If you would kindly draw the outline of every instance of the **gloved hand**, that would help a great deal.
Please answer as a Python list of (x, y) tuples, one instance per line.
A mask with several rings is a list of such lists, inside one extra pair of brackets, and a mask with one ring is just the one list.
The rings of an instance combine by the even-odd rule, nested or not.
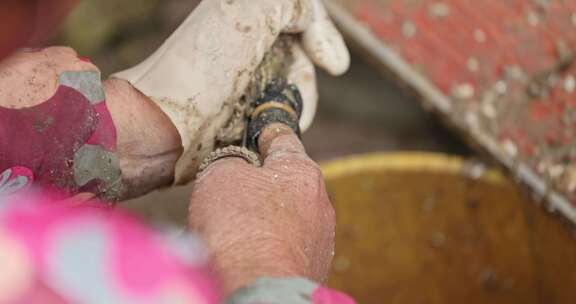
[(251, 284), (259, 277), (285, 277), (300, 276), (321, 282), (327, 275), (333, 254), (335, 230), (335, 214), (327, 194), (321, 173), (317, 165), (307, 156), (301, 143), (290, 128), (281, 124), (271, 124), (264, 129), (259, 139), (260, 152), (264, 159), (264, 167), (256, 167), (239, 158), (227, 158), (216, 161), (200, 174), (194, 184), (189, 213), (190, 229), (206, 241), (215, 266), (223, 280), (225, 290), (228, 295), (238, 288)]
[(304, 130), (310, 125), (316, 109), (317, 95), (314, 70), (311, 60), (335, 76), (344, 73), (349, 65), (349, 54), (340, 35), (328, 17), (320, 0), (206, 0), (201, 2), (186, 20), (156, 53), (139, 65), (126, 71), (118, 73), (114, 76), (126, 80), (157, 103), (173, 122), (181, 136), (184, 152), (176, 167), (176, 183), (184, 182), (192, 178), (199, 163), (214, 147), (215, 140), (233, 115), (234, 107), (245, 92), (254, 72), (280, 33), (301, 33), (301, 48), (298, 44), (293, 49), (296, 59), (289, 74), (289, 80), (299, 86), (304, 100), (304, 111), (301, 123)]

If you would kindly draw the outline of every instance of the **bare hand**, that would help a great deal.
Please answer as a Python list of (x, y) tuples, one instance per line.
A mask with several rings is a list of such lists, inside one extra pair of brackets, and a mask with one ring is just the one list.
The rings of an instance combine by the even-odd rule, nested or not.
[(227, 158), (216, 162), (204, 171), (194, 184), (189, 215), (190, 229), (204, 238), (211, 252), (215, 266), (221, 275), (225, 290), (228, 294), (262, 276), (272, 277), (303, 276), (321, 282), (327, 274), (333, 256), (335, 223), (335, 214), (327, 194), (320, 168), (306, 154), (303, 146), (292, 130), (282, 125), (277, 124), (266, 127), (258, 141), (265, 160), (262, 168), (255, 167), (238, 158)]

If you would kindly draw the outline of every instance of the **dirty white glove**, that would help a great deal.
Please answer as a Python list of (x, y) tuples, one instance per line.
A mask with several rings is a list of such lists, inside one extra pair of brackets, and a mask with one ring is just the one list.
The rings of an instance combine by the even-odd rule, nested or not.
[(176, 166), (176, 184), (190, 180), (203, 156), (212, 151), (216, 135), (228, 122), (233, 112), (234, 105), (245, 92), (253, 74), (267, 52), (281, 33), (301, 33), (302, 49), (297, 44), (294, 48), (296, 58), (288, 78), (300, 88), (304, 101), (304, 111), (301, 123), (303, 130), (310, 125), (316, 110), (317, 96), (314, 68), (310, 60), (334, 75), (342, 74), (348, 69), (350, 57), (342, 38), (330, 20), (320, 0), (204, 0), (166, 42), (149, 58), (137, 66), (113, 76), (126, 80), (157, 103), (170, 118), (180, 133), (184, 151)]

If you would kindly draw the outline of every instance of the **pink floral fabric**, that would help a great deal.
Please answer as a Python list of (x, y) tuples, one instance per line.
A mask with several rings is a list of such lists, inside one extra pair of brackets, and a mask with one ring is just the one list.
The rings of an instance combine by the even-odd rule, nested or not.
[(140, 223), (129, 216), (97, 205), (77, 206), (61, 205), (41, 199), (18, 198), (16, 202), (0, 202), (0, 278), (0, 303), (199, 303), (219, 303), (218, 289), (197, 248), (186, 251), (186, 258), (181, 254), (183, 242), (177, 249), (168, 240), (153, 233)]

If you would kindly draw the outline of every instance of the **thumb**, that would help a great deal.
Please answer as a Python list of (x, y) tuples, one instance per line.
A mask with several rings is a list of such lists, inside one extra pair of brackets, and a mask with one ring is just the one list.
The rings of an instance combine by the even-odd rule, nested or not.
[(307, 159), (308, 157), (306, 154), (303, 144), (293, 130), (284, 124), (276, 123), (267, 126), (263, 129), (259, 139), (259, 147), (260, 153), (264, 161), (264, 167), (270, 166), (279, 161), (284, 161), (292, 159), (296, 160)]

